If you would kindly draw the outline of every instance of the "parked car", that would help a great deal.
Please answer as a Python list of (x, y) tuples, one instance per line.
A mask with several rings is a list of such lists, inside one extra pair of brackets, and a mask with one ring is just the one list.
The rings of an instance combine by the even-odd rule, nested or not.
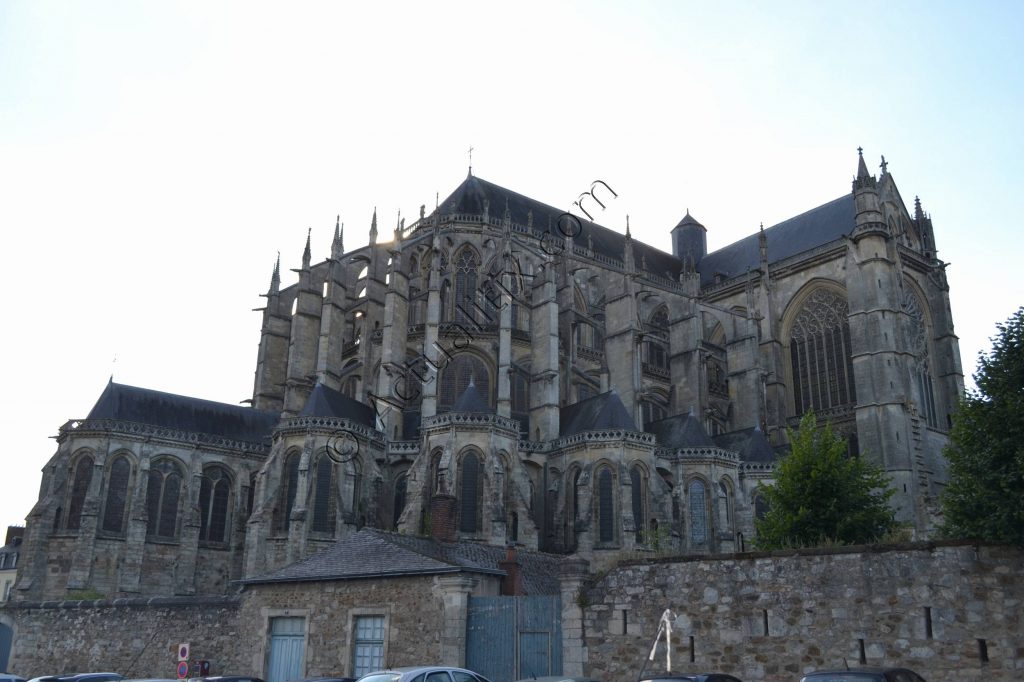
[(704, 673), (664, 672), (650, 672), (640, 675), (640, 682), (743, 682), (738, 678), (729, 674), (712, 672)]
[(6, 673), (0, 673), (0, 682), (26, 682), (26, 679), (12, 674)]
[(863, 668), (859, 667), (851, 669), (818, 671), (805, 674), (800, 682), (925, 682), (924, 678), (909, 669), (901, 668)]
[(194, 678), (189, 678), (188, 682), (264, 682), (262, 679), (250, 676), (237, 676), (229, 675), (227, 676), (213, 676)]
[(107, 672), (99, 673), (81, 673), (52, 675), (33, 678), (28, 682), (117, 682), (125, 679), (125, 677), (117, 673)]
[(516, 681), (519, 682), (600, 682), (594, 678), (580, 677), (554, 676), (543, 676), (541, 677), (531, 677)]
[(460, 668), (440, 666), (415, 666), (411, 667), (401, 667), (371, 672), (359, 678), (357, 682), (491, 682), (486, 678), (472, 671)]
[(356, 678), (339, 676), (320, 677), (308, 678), (294, 681), (295, 682), (356, 682)]

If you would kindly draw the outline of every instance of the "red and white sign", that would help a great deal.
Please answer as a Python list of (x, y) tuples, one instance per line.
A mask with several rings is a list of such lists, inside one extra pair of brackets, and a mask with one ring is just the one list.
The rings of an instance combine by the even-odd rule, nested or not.
[(187, 661), (182, 661), (177, 664), (177, 679), (187, 679), (189, 670), (189, 665)]

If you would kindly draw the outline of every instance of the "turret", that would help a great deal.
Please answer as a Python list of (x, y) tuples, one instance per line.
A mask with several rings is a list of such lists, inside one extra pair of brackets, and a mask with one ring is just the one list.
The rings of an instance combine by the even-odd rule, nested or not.
[(692, 262), (695, 267), (707, 253), (706, 235), (707, 231), (705, 227), (690, 215), (688, 209), (685, 215), (671, 232), (673, 255), (682, 260)]

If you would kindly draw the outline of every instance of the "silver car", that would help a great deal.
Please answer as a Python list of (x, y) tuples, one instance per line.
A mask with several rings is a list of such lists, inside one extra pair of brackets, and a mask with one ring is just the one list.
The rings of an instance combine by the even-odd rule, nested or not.
[(487, 678), (469, 670), (454, 667), (436, 666), (413, 666), (409, 667), (398, 667), (369, 673), (359, 678), (357, 682), (491, 682)]

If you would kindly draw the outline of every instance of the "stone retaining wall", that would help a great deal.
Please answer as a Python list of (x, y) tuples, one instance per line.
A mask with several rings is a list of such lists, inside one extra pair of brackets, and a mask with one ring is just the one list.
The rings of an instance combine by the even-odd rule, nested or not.
[(245, 654), (249, 647), (241, 645), (238, 638), (238, 597), (169, 597), (165, 598), (54, 602), (9, 603), (0, 609), (0, 618), (14, 629), (14, 645), (8, 669), (25, 677), (72, 672), (95, 671), (115, 671), (131, 678), (174, 678), (178, 644), (191, 643), (191, 660), (210, 660), (213, 674), (255, 674), (259, 672), (241, 668), (250, 661)]
[[(1024, 680), (1024, 610), (1024, 551), (1008, 548), (945, 543), (918, 543), (903, 546), (846, 548), (785, 553), (733, 555), (713, 559), (655, 560), (621, 566), (587, 585), (578, 600), (583, 609), (584, 672), (605, 682), (635, 680), (653, 643), (661, 615), (666, 608), (673, 610), (672, 670), (729, 672), (747, 680), (799, 680), (800, 674), (813, 669), (849, 665), (902, 665), (915, 670), (931, 682), (946, 680)], [(661, 646), (652, 667), (665, 668), (665, 648)]]

